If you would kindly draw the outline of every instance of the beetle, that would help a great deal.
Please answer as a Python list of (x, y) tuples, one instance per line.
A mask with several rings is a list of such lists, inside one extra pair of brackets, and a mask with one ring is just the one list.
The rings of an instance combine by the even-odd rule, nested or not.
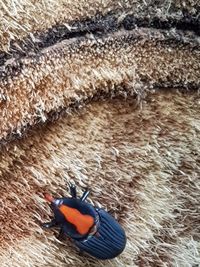
[(86, 201), (86, 200), (90, 192), (87, 188), (79, 199), (77, 196), (76, 185), (69, 184), (71, 197), (54, 198), (49, 194), (45, 194), (45, 198), (49, 203), (54, 215), (53, 219), (49, 222), (41, 225), (45, 228), (57, 227), (60, 229), (58, 237), (60, 240), (66, 235), (71, 239), (80, 250), (80, 252), (85, 252), (98, 259), (104, 260), (113, 258), (122, 253), (126, 245), (126, 237), (124, 229), (121, 226), (105, 209), (95, 207)]

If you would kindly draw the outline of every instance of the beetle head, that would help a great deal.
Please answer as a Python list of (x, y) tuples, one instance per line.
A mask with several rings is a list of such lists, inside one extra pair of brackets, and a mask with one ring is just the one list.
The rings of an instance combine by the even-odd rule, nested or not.
[(54, 218), (57, 222), (57, 224), (63, 224), (65, 222), (65, 218), (63, 214), (60, 210), (60, 207), (63, 203), (63, 199), (61, 198), (53, 198), (50, 194), (46, 193), (47, 194), (44, 194), (45, 199), (50, 203), (50, 207), (52, 210), (54, 214)]
[(63, 202), (64, 201), (60, 198), (57, 199), (52, 197), (50, 194), (46, 193), (44, 196), (46, 200), (50, 203), (51, 206), (56, 208), (57, 207), (58, 208)]

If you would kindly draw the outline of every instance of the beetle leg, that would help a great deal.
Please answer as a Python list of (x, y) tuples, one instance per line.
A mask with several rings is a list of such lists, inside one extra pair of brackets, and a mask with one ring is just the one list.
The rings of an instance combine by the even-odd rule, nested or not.
[(84, 255), (84, 251), (81, 249), (79, 249), (79, 253), (78, 254), (79, 256), (83, 256)]
[(79, 256), (83, 256), (84, 254), (83, 250), (79, 250), (79, 254), (78, 252)]
[(47, 228), (51, 228), (57, 226), (57, 223), (55, 219), (52, 219), (52, 221), (45, 223), (42, 224), (42, 227)]
[(76, 198), (77, 197), (76, 186), (74, 184), (70, 183), (69, 187), (70, 189), (70, 193), (72, 197), (72, 198)]
[(88, 196), (90, 192), (87, 188), (80, 199), (82, 200), (80, 201), (85, 201)]
[(57, 237), (58, 240), (62, 241), (64, 239), (65, 235), (65, 233), (62, 227), (61, 228)]

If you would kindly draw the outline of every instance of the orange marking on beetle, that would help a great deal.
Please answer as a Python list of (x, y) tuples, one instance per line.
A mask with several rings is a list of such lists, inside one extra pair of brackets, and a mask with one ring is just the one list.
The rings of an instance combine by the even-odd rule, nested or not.
[(94, 218), (92, 216), (83, 214), (78, 210), (74, 208), (69, 207), (65, 205), (61, 205), (59, 208), (59, 209), (64, 216), (66, 220), (73, 224), (76, 228), (79, 233), (83, 235), (88, 233), (89, 229), (93, 226), (94, 222)]

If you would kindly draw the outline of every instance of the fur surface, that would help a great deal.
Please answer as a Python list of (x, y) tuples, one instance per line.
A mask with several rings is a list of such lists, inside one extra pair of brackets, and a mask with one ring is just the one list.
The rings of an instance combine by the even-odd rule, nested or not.
[(150, 90), (155, 87), (193, 88), (197, 89), (199, 85), (200, 70), (199, 65), (200, 59), (198, 38), (196, 35), (186, 36), (180, 30), (176, 33), (170, 33), (166, 30), (160, 30), (144, 28), (129, 31), (123, 30), (108, 34), (102, 37), (82, 37), (65, 40), (43, 50), (34, 56), (28, 56), (19, 60), (16, 59), (4, 68), (0, 82), (1, 100), (0, 121), (1, 125), (0, 132), (0, 139), (5, 141), (16, 135), (20, 136), (28, 127), (51, 118), (52, 112), (58, 112), (62, 109), (75, 105), (92, 98), (97, 95), (122, 90), (116, 87), (122, 86), (125, 93), (130, 90), (134, 91), (140, 96), (145, 89)]
[[(109, 267), (126, 266), (170, 266), (197, 267), (200, 263), (200, 166), (200, 124), (199, 119), (200, 97), (198, 92), (200, 83), (199, 22), (199, 1), (132, 1), (67, 1), (34, 1), (30, 0), (12, 1), (0, 1), (0, 12), (2, 16), (0, 27), (1, 50), (0, 55), (0, 229), (0, 261), (2, 267), (24, 267), (105, 266)], [(42, 194), (47, 191), (56, 196), (68, 195), (66, 185), (70, 181), (76, 182), (80, 192), (86, 186), (91, 188), (90, 202), (111, 211), (125, 229), (128, 239), (127, 247), (123, 254), (111, 261), (101, 262), (86, 255), (81, 256), (70, 241), (59, 242), (52, 231), (44, 231), (39, 224), (48, 220), (51, 212)]]
[(199, 0), (187, 0), (183, 1), (177, 0), (160, 0), (162, 1), (150, 0), (141, 1), (133, 0), (129, 0), (125, 1), (121, 0), (116, 1), (108, 0), (90, 0), (86, 1), (82, 0), (77, 1), (67, 0), (69, 1), (59, 0), (58, 1), (52, 0), (51, 1), (45, 0), (20, 0), (16, 1), (10, 0), (0, 0), (0, 17), (2, 18), (0, 22), (0, 46), (2, 50), (7, 51), (12, 43), (29, 35), (31, 35), (33, 42), (38, 40), (34, 40), (34, 35), (38, 32), (46, 30), (56, 24), (63, 23), (69, 24), (73, 21), (91, 17), (97, 14), (106, 14), (106, 13), (118, 10), (123, 14), (134, 10), (134, 13), (147, 12), (146, 14), (151, 13), (156, 14), (159, 16), (166, 16), (171, 15), (180, 17), (184, 16), (184, 12), (188, 13), (191, 15), (197, 16), (199, 11)]
[[(1, 266), (106, 266), (150, 266), (194, 266), (199, 263), (199, 176), (200, 172), (199, 165), (199, 98), (198, 94), (188, 95), (163, 91), (153, 94), (144, 101), (142, 109), (137, 108), (136, 102), (134, 98), (107, 100), (103, 102), (94, 102), (76, 114), (64, 117), (55, 123), (51, 123), (46, 127), (33, 132), (29, 138), (9, 145), (9, 149), (2, 152), (1, 157), (1, 199), (2, 203), (1, 236)], [(38, 224), (46, 220), (50, 211), (43, 198), (43, 192), (49, 191), (54, 195), (66, 195), (66, 180), (76, 182), (78, 186), (89, 186), (92, 190), (91, 199), (92, 203), (103, 206), (112, 211), (114, 215), (125, 228), (128, 238), (128, 243), (125, 251), (119, 258), (105, 263), (93, 260), (86, 256), (81, 258), (69, 240), (60, 244), (52, 232), (44, 232)]]

